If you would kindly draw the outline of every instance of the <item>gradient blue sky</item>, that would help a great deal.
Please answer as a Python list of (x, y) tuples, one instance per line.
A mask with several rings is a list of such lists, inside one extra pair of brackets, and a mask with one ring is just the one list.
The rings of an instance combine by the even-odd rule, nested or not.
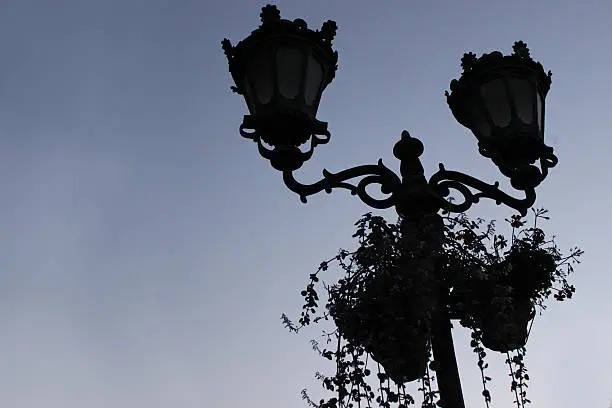
[[(316, 398), (323, 393), (312, 373), (334, 369), (311, 350), (307, 340), (318, 335), (317, 329), (295, 337), (280, 326), (279, 314), (298, 315), (301, 306), (299, 293), (312, 269), (340, 247), (352, 248), (353, 221), (369, 209), (344, 191), (315, 197), (305, 206), (283, 186), (280, 175), (258, 156), (255, 144), (240, 138), (237, 128), (246, 109), (240, 97), (230, 92), (231, 80), (219, 41), (227, 35), (235, 44), (259, 24), (260, 2), (241, 0), (0, 0), (0, 328), (0, 405), (11, 408), (182, 407), (304, 407), (298, 392), (306, 386)], [(548, 229), (558, 234), (563, 248), (578, 244), (587, 252), (574, 280), (578, 290), (574, 302), (553, 304), (535, 323), (529, 345), (530, 397), (538, 407), (607, 407), (612, 398), (609, 252), (610, 162), (612, 35), (612, 3), (604, 1), (279, 1), (282, 15), (305, 20), (314, 28), (330, 17), (338, 22), (339, 72), (322, 99), (318, 118), (329, 122), (333, 141), (321, 147), (297, 177), (308, 182), (318, 179), (323, 166), (333, 171), (382, 159), (394, 169), (397, 165), (390, 150), (404, 128), (425, 142), (424, 166), (430, 175), (440, 162), (491, 181), (499, 177), (493, 165), (478, 155), (474, 138), (453, 119), (443, 96), (464, 52), (509, 51), (515, 40), (526, 40), (534, 57), (554, 72), (547, 104), (547, 140), (557, 151), (561, 162), (539, 190), (539, 204), (549, 208), (552, 219)], [(454, 333), (467, 406), (481, 406), (479, 375), (465, 329)], [(507, 373), (502, 360), (492, 359), (493, 397), (497, 407), (511, 407)], [(476, 216), (505, 218), (510, 212), (485, 202), (470, 213)], [(394, 221), (393, 211), (380, 212)]]

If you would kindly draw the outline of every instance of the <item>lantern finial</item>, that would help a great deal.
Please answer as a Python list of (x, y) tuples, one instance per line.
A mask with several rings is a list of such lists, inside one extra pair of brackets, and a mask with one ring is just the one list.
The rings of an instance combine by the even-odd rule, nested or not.
[(465, 53), (461, 60), (461, 66), (463, 70), (464, 73), (470, 71), (477, 60), (477, 58), (475, 54), (471, 52), (467, 53)]
[(262, 25), (273, 23), (280, 21), (280, 12), (278, 8), (274, 5), (267, 4), (266, 6), (262, 7), (262, 10), (260, 14)]
[(320, 31), (321, 35), (323, 41), (331, 46), (331, 44), (336, 34), (337, 29), (337, 25), (335, 21), (331, 20), (327, 20), (329, 21), (324, 22)]
[(513, 48), (513, 55), (517, 57), (527, 59), (531, 59), (529, 50), (526, 43), (522, 41), (518, 41), (514, 43)]

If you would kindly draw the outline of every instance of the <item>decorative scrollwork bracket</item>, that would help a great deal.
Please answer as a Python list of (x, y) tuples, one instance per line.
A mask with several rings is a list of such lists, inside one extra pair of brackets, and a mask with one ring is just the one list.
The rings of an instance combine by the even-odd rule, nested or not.
[(329, 142), (331, 135), (327, 128), (327, 123), (316, 120), (309, 124), (304, 143), (310, 138), (310, 148), (306, 151), (301, 151), (294, 142), (287, 141), (275, 144), (273, 149), (267, 148), (263, 142), (269, 142), (261, 132), (255, 119), (250, 115), (245, 115), (239, 130), (242, 137), (252, 140), (257, 144), (260, 155), (269, 160), (272, 166), (276, 169), (282, 171), (292, 171), (298, 169), (308, 160), (312, 157), (315, 147)]
[[(363, 165), (344, 170), (337, 173), (332, 173), (324, 169), (323, 172), (323, 179), (312, 184), (302, 184), (295, 179), (292, 171), (283, 171), (283, 179), (287, 187), (292, 191), (298, 194), (303, 203), (307, 203), (307, 197), (322, 191), (329, 193), (335, 188), (340, 188), (349, 190), (352, 195), (356, 195), (367, 205), (373, 208), (380, 209), (385, 209), (395, 206), (394, 194), (401, 185), (401, 180), (395, 173), (384, 165), (381, 158), (376, 165)], [(382, 193), (389, 196), (385, 198), (381, 199), (373, 197), (366, 191), (367, 187), (372, 184), (379, 184)], [(358, 183), (352, 184), (346, 181), (357, 177), (363, 177)]]
[[(527, 214), (527, 210), (535, 203), (536, 195), (534, 187), (525, 189), (525, 198), (522, 199), (513, 197), (504, 192), (499, 189), (499, 181), (493, 184), (489, 184), (466, 174), (455, 171), (447, 171), (441, 162), (439, 165), (440, 170), (430, 178), (429, 184), (434, 191), (442, 198), (443, 204), (442, 209), (449, 212), (460, 213), (467, 211), (472, 204), (476, 203), (483, 197), (495, 200), (496, 204), (504, 204), (520, 212), (523, 216)], [(451, 202), (447, 197), (450, 195), (451, 189), (459, 192), (463, 197), (463, 201), (458, 203)], [(472, 188), (480, 191), (474, 194), (471, 189)]]

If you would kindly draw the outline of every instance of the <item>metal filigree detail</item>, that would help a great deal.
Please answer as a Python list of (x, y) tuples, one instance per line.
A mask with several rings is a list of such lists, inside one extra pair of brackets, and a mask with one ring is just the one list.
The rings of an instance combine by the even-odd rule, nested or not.
[[(376, 165), (363, 165), (344, 170), (337, 173), (332, 173), (324, 169), (323, 172), (323, 179), (313, 184), (302, 184), (294, 178), (293, 172), (289, 171), (283, 172), (283, 179), (287, 187), (292, 191), (298, 194), (303, 203), (307, 203), (307, 197), (322, 191), (329, 193), (335, 188), (341, 188), (349, 190), (352, 195), (356, 195), (367, 205), (373, 208), (382, 209), (393, 207), (395, 205), (394, 194), (401, 185), (401, 180), (393, 171), (383, 165), (381, 158)], [(367, 187), (372, 184), (379, 184), (382, 193), (391, 196), (383, 199), (374, 198), (366, 191)], [(356, 184), (347, 183), (347, 180), (359, 177), (364, 177)]]
[(289, 170), (295, 170), (300, 167), (306, 161), (312, 157), (315, 147), (329, 142), (331, 138), (331, 134), (327, 129), (327, 124), (324, 122), (316, 121), (313, 126), (313, 132), (310, 136), (310, 149), (304, 152), (295, 146), (276, 146), (272, 149), (268, 148), (264, 143), (260, 134), (256, 129), (253, 117), (246, 114), (240, 127), (239, 132), (242, 137), (252, 140), (257, 144), (260, 155), (271, 162), (272, 166), (282, 171)]
[(549, 169), (556, 166), (558, 162), (558, 157), (554, 154), (554, 150), (552, 147), (546, 146), (545, 150), (540, 159), (540, 164), (542, 172), (542, 181), (547, 177)]
[[(471, 75), (478, 72), (485, 72), (506, 65), (510, 65), (519, 63), (532, 69), (540, 75), (547, 92), (552, 82), (552, 73), (544, 71), (542, 64), (533, 60), (526, 43), (522, 41), (516, 41), (513, 46), (513, 52), (509, 55), (504, 55), (498, 51), (482, 54), (479, 58), (472, 52), (464, 54), (461, 60), (461, 65), (463, 72), (462, 77), (466, 75)], [(450, 86), (450, 92), (444, 91), (447, 98), (457, 89), (461, 80), (452, 79)]]
[[(430, 178), (429, 184), (442, 199), (443, 203), (443, 210), (455, 213), (461, 213), (466, 211), (470, 208), (472, 204), (477, 203), (482, 197), (492, 199), (499, 205), (502, 203), (518, 211), (523, 215), (527, 215), (527, 210), (535, 203), (536, 195), (534, 188), (524, 190), (525, 194), (525, 198), (521, 199), (510, 196), (499, 189), (499, 181), (493, 184), (489, 184), (463, 173), (455, 171), (447, 171), (441, 163), (439, 165), (440, 170)], [(463, 201), (459, 203), (455, 203), (446, 198), (450, 195), (451, 189), (459, 192), (463, 197)], [(472, 188), (480, 191), (474, 194), (471, 189)]]
[(230, 63), (234, 55), (234, 48), (232, 45), (230, 40), (226, 38), (225, 37), (222, 41), (222, 48), (228, 60)]
[(303, 31), (308, 29), (308, 26), (306, 21), (300, 18), (293, 20), (293, 24), (295, 25), (297, 31)]
[(337, 24), (336, 22), (332, 20), (328, 20), (322, 24), (322, 27), (320, 31), (320, 34), (323, 41), (331, 46), (333, 40), (336, 34), (337, 30)]
[(247, 92), (244, 88), (244, 80), (246, 68), (252, 61), (253, 54), (267, 48), (266, 44), (270, 45), (280, 38), (292, 37), (292, 41), (296, 40), (300, 43), (306, 41), (311, 43), (308, 47), (315, 47), (316, 51), (326, 66), (329, 62), (330, 69), (326, 69), (325, 86), (333, 80), (338, 66), (338, 53), (332, 49), (332, 42), (337, 32), (337, 23), (331, 20), (324, 22), (320, 30), (309, 29), (305, 20), (299, 18), (294, 20), (283, 19), (277, 6), (268, 4), (262, 8), (260, 13), (261, 23), (251, 34), (234, 46), (227, 38), (222, 41), (222, 46), (229, 63), (230, 72), (236, 84), (231, 91), (243, 95)]
[[(235, 47), (232, 45), (230, 40), (226, 38), (225, 37), (222, 41), (222, 48), (227, 58), (229, 64), (230, 63), (231, 65), (233, 58), (234, 60), (235, 52)], [(240, 89), (236, 86), (231, 86), (230, 89), (235, 93), (242, 95), (243, 93), (241, 89)]]
[(516, 42), (515, 42), (512, 48), (513, 48), (513, 55), (514, 55), (520, 58), (531, 59), (530, 54), (529, 48), (528, 48), (526, 43), (522, 41), (518, 41)]
[(465, 53), (461, 60), (461, 66), (463, 70), (463, 72), (469, 72), (477, 61), (477, 58), (475, 54), (471, 52), (467, 53)]
[(262, 25), (279, 22), (281, 18), (279, 9), (274, 5), (268, 4), (262, 8), (260, 15)]

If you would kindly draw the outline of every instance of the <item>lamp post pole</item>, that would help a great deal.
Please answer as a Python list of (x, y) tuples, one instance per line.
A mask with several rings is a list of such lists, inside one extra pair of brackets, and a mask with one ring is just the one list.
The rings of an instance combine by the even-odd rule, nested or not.
[[(454, 347), (452, 335), (452, 325), (448, 310), (445, 306), (438, 311), (439, 315), (434, 320), (432, 327), (432, 348), (435, 361), (439, 363), (436, 370), (438, 386), (440, 393), (440, 399), (446, 407), (453, 408), (465, 408), (457, 362)], [(441, 287), (439, 302), (444, 302), (448, 297), (448, 288)]]
[[(240, 134), (256, 143), (260, 154), (276, 169), (282, 172), (284, 184), (305, 202), (308, 196), (324, 191), (330, 193), (335, 189), (347, 189), (370, 207), (377, 209), (395, 208), (402, 219), (402, 237), (406, 245), (411, 245), (411, 238), (427, 244), (423, 259), (438, 261), (443, 253), (444, 224), (438, 213), (441, 209), (453, 213), (463, 213), (482, 198), (492, 199), (525, 215), (536, 199), (535, 188), (547, 177), (549, 169), (559, 162), (552, 148), (544, 144), (545, 99), (551, 84), (551, 72), (545, 73), (541, 64), (532, 60), (526, 43), (515, 42), (511, 56), (496, 51), (477, 57), (471, 53), (465, 54), (461, 61), (463, 71), (459, 80), (453, 80), (446, 95), (450, 109), (459, 123), (470, 129), (478, 141), (479, 152), (494, 162), (504, 176), (508, 177), (513, 188), (523, 193), (524, 197), (518, 198), (501, 191), (497, 182), (489, 184), (464, 173), (448, 170), (440, 163), (438, 171), (427, 180), (419, 157), (423, 153), (424, 145), (405, 130), (393, 149), (394, 156), (400, 161), (400, 175), (396, 174), (379, 160), (377, 164), (361, 165), (334, 173), (323, 170), (323, 179), (311, 184), (301, 184), (293, 175), (312, 155), (316, 147), (330, 141), (330, 134), (326, 124), (315, 117), (324, 88), (336, 77), (338, 54), (331, 48), (337, 27), (334, 21), (326, 21), (320, 30), (312, 31), (302, 19), (282, 20), (276, 6), (268, 5), (262, 8), (260, 26), (234, 47), (227, 38), (222, 43), (235, 84), (233, 91), (244, 96), (249, 111), (240, 127)], [(438, 267), (436, 271), (437, 310), (431, 320), (432, 344), (442, 407), (464, 408), (464, 404), (454, 348), (449, 300), (450, 284), (442, 273), (444, 268)], [(374, 198), (365, 189), (372, 184), (378, 184), (385, 198)], [(452, 190), (463, 197), (458, 203), (449, 199)], [(301, 146), (310, 143), (310, 147), (304, 151)]]
[[(404, 213), (402, 229), (402, 237), (405, 246), (419, 245), (419, 241), (426, 243), (426, 247), (421, 252), (424, 259), (436, 259), (443, 250), (444, 224), (438, 213), (441, 204), (438, 198), (427, 183), (419, 157), (423, 149), (422, 144), (417, 140), (404, 133), (404, 138), (396, 146), (394, 152), (397, 158), (401, 160), (400, 171), (404, 188), (404, 201), (409, 208), (403, 208)], [(438, 295), (436, 312), (431, 321), (432, 337), (431, 341), (440, 396), (444, 406), (451, 408), (465, 408), (452, 334), (452, 324), (448, 308), (449, 302), (449, 288), (446, 283), (443, 276), (437, 276), (436, 282), (438, 286), (435, 291)], [(414, 237), (414, 231), (421, 236)], [(442, 268), (435, 268), (438, 273)]]

